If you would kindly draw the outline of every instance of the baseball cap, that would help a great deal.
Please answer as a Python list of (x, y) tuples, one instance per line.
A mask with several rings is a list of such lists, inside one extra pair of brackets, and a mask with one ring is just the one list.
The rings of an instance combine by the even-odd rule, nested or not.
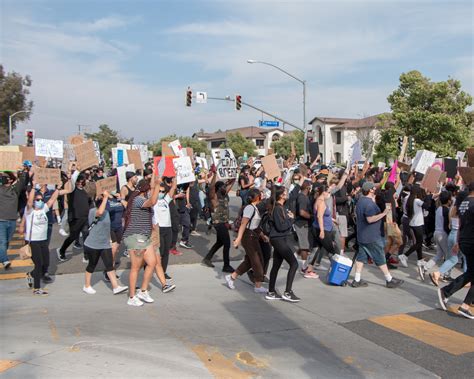
[(133, 177), (137, 175), (133, 172), (129, 171), (128, 172), (127, 171), (125, 175), (126, 177), (127, 182), (129, 180)]
[(24, 166), (32, 167), (32, 162), (29, 160), (25, 160), (23, 163)]
[(369, 191), (369, 190), (374, 188), (375, 186), (373, 182), (370, 182), (366, 181), (362, 186), (362, 190), (365, 191)]

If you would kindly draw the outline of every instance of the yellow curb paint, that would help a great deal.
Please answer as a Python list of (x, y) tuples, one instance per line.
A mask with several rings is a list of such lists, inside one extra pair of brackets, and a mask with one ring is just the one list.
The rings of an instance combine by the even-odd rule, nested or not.
[(33, 266), (33, 261), (30, 259), (23, 260), (19, 259), (16, 259), (11, 261), (11, 267), (24, 267)]
[(49, 320), (49, 325), (51, 333), (51, 334), (53, 341), (57, 341), (59, 340), (59, 336), (58, 331), (54, 322), (55, 321)]
[(19, 250), (17, 249), (8, 249), (7, 252), (8, 255), (19, 255)]
[(407, 336), (446, 352), (453, 355), (459, 355), (474, 352), (474, 337), (469, 336), (441, 326), (417, 318), (406, 314), (400, 314), (396, 315), (379, 317), (369, 319), (370, 321)]
[(0, 373), (7, 371), (7, 370), (16, 366), (22, 363), (21, 361), (7, 360), (0, 360)]
[(0, 280), (7, 280), (22, 279), (26, 278), (26, 273), (8, 273), (6, 274), (0, 274)]

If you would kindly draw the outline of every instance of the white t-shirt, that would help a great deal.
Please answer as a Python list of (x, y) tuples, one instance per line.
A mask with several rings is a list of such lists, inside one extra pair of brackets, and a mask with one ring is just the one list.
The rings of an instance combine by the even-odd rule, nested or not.
[(423, 201), (419, 199), (415, 199), (413, 205), (413, 212), (414, 210), (413, 216), (408, 224), (413, 227), (419, 226), (423, 226), (424, 224), (424, 213), (422, 207), (424, 203)]
[(167, 193), (164, 198), (157, 201), (153, 208), (154, 212), (153, 217), (153, 224), (156, 225), (158, 224), (161, 227), (172, 227), (169, 205), (172, 199)]
[(31, 241), (43, 241), (47, 240), (48, 222), (48, 218), (46, 213), (49, 211), (49, 207), (45, 204), (42, 210), (35, 210), (32, 208), (26, 211), (24, 216), (26, 221), (25, 233), (24, 235), (26, 241), (29, 241), (31, 226), (33, 223), (33, 228), (31, 232)]
[(248, 229), (253, 230), (257, 229), (260, 224), (261, 218), (257, 208), (250, 204), (244, 208), (242, 217), (248, 218), (249, 220), (251, 219), (250, 225), (246, 225)]

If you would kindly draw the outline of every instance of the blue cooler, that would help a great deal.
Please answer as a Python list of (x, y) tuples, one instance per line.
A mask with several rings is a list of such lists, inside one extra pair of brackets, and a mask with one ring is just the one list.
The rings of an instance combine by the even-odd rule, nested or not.
[(352, 261), (350, 258), (336, 254), (335, 254), (332, 259), (329, 273), (327, 278), (329, 283), (333, 285), (343, 286), (346, 285), (351, 271), (352, 265)]

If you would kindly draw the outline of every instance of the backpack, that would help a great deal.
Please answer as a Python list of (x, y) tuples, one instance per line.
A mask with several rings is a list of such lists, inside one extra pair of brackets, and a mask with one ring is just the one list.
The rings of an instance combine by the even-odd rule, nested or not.
[(270, 214), (267, 210), (262, 216), (260, 226), (261, 231), (267, 236), (269, 236), (271, 231), (273, 228), (273, 212), (271, 213)]
[[(233, 227), (234, 232), (238, 233), (240, 228), (243, 216), (243, 211), (246, 206), (250, 204), (248, 204), (243, 206), (242, 206), (239, 211), (237, 218), (234, 220)], [(246, 225), (250, 225), (257, 211), (257, 209), (254, 205), (254, 211), (252, 215), (249, 220), (248, 224)]]
[(288, 200), (288, 210), (290, 210), (295, 216), (296, 218), (297, 212), (297, 202), (300, 191), (300, 186), (298, 185), (289, 193)]

